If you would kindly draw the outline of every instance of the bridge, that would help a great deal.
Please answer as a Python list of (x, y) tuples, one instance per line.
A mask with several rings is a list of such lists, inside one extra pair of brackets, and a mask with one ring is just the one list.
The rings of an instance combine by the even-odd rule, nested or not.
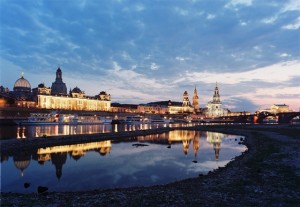
[(253, 119), (254, 123), (263, 123), (263, 120), (268, 117), (273, 117), (278, 120), (278, 122), (279, 124), (284, 123), (290, 123), (292, 119), (298, 116), (300, 116), (300, 112), (289, 112), (273, 113), (265, 111), (258, 113), (255, 114)]

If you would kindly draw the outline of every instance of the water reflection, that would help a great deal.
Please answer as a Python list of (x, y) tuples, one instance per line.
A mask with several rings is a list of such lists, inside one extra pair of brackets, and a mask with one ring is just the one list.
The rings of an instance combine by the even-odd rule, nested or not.
[(37, 125), (15, 126), (0, 126), (0, 135), (1, 139), (9, 139), (16, 138), (18, 139), (30, 137), (37, 137), (54, 136), (64, 135), (87, 134), (101, 133), (116, 132), (127, 131), (144, 130), (151, 129), (168, 127), (189, 126), (196, 125), (196, 123), (184, 123), (162, 124), (147, 124), (143, 123), (143, 124), (118, 124), (113, 125), (109, 124), (103, 124), (81, 125)]
[[(189, 177), (195, 177), (199, 173), (204, 174), (213, 169), (219, 167), (219, 163), (213, 165), (210, 160), (220, 161), (224, 165), (234, 157), (238, 155), (246, 149), (243, 145), (239, 145), (235, 140), (233, 135), (227, 135), (219, 133), (183, 130), (176, 130), (165, 133), (141, 136), (123, 141), (114, 141), (108, 140), (104, 141), (48, 147), (29, 152), (24, 151), (14, 154), (11, 161), (7, 155), (1, 155), (1, 165), (3, 174), (2, 185), (2, 191), (14, 191), (21, 192), (25, 191), (15, 183), (34, 179), (38, 182), (45, 182), (57, 191), (73, 190), (69, 182), (76, 182), (78, 190), (87, 190), (86, 183), (97, 188), (126, 187), (140, 185), (162, 184)], [(16, 175), (14, 169), (8, 166), (12, 161), (18, 173)], [(55, 176), (57, 181), (60, 181), (61, 185), (55, 183), (51, 174)], [(118, 174), (122, 167), (127, 173)], [(223, 155), (221, 152), (221, 143), (226, 140), (222, 149)], [(173, 175), (166, 174), (169, 169)], [(77, 176), (84, 172), (83, 178)], [(105, 182), (105, 186), (98, 184)], [(55, 174), (53, 171), (53, 165), (55, 168)], [(154, 178), (149, 180), (148, 176)], [(75, 176), (72, 181), (69, 179)], [(20, 180), (20, 176), (25, 178)], [(66, 174), (63, 180), (63, 174)], [(72, 163), (73, 160), (77, 164)], [(196, 168), (195, 164), (199, 164)], [(87, 181), (86, 177), (90, 177)]]

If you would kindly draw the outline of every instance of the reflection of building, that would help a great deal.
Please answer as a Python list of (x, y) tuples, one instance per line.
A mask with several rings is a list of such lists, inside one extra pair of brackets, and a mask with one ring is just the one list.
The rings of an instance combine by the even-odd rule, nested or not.
[(199, 131), (195, 131), (195, 134), (193, 140), (193, 146), (195, 159), (197, 156), (197, 154), (200, 146), (199, 142), (200, 138), (199, 140), (200, 136), (200, 132)]
[(21, 153), (20, 154), (14, 155), (13, 158), (14, 163), (17, 169), (18, 168), (21, 172), (21, 176), (25, 175), (24, 174), (24, 170), (30, 165), (31, 156), (27, 154)]
[(207, 135), (207, 142), (213, 145), (213, 148), (215, 152), (215, 159), (218, 160), (219, 158), (220, 149), (222, 141), (222, 138), (226, 137), (225, 136), (224, 134), (215, 132), (209, 132), (208, 130)]
[(51, 155), (51, 160), (53, 165), (54, 163), (56, 170), (56, 175), (58, 179), (60, 179), (62, 175), (62, 168), (65, 163), (66, 163), (67, 157), (67, 153), (54, 153), (52, 154)]
[(208, 117), (216, 117), (227, 116), (228, 112), (228, 110), (222, 108), (222, 104), (220, 98), (219, 91), (217, 83), (216, 84), (214, 92), (213, 99), (213, 100), (209, 102), (208, 101), (207, 108), (204, 109), (204, 114)]
[[(51, 157), (53, 153), (57, 153), (70, 152), (71, 154), (71, 156), (83, 156), (86, 152), (87, 151), (91, 150), (100, 149), (99, 152), (104, 152), (109, 153), (111, 148), (111, 141), (109, 140), (105, 140), (107, 141), (95, 142), (87, 143), (68, 145), (58, 146), (42, 148), (39, 148), (37, 153), (39, 156), (39, 160), (47, 156), (44, 156), (48, 154)], [(103, 147), (105, 150), (100, 151)]]
[(62, 168), (65, 163), (66, 163), (67, 157), (68, 152), (72, 158), (77, 161), (78, 160), (83, 156), (85, 155), (86, 151), (92, 150), (99, 151), (99, 154), (103, 156), (111, 152), (111, 141), (109, 140), (105, 140), (107, 141), (95, 142), (78, 144), (68, 145), (49, 147), (43, 148), (39, 148), (37, 152), (38, 158), (37, 158), (39, 163), (42, 164), (46, 161), (51, 160), (54, 165), (55, 165), (56, 171), (56, 175), (59, 180), (62, 175)]
[(189, 146), (191, 141), (194, 137), (195, 136), (194, 131), (186, 130), (174, 130), (176, 131), (171, 131), (170, 130), (168, 139), (170, 146), (172, 142), (182, 142), (183, 146), (183, 151), (186, 156), (188, 154)]

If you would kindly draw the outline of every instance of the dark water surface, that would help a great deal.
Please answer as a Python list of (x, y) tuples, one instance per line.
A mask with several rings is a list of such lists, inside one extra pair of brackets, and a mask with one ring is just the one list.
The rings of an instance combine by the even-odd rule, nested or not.
[[(36, 192), (37, 186), (45, 186), (49, 188), (49, 191), (69, 191), (92, 190), (98, 188), (109, 188), (139, 186), (145, 186), (170, 183), (171, 182), (198, 176), (212, 170), (225, 165), (232, 159), (246, 150), (246, 146), (238, 144), (242, 136), (228, 135), (220, 133), (182, 130), (176, 130), (161, 134), (157, 134), (132, 138), (126, 141), (119, 142), (107, 140), (106, 141), (41, 148), (36, 151), (28, 152), (23, 151), (11, 156), (1, 155), (1, 192)], [(26, 182), (31, 184), (28, 188), (23, 187)]]

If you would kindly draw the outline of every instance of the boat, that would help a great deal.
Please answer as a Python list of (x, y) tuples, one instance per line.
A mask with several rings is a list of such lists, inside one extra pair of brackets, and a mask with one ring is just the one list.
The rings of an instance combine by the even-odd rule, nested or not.
[(30, 113), (30, 116), (25, 120), (14, 120), (16, 124), (21, 125), (33, 125), (37, 124), (52, 125), (63, 124), (64, 122), (64, 117), (53, 111), (54, 112), (48, 113)]
[(173, 119), (159, 118), (151, 118), (150, 120), (149, 118), (149, 123), (154, 124), (169, 124), (174, 122), (174, 120)]
[(140, 116), (126, 116), (125, 119), (124, 123), (127, 124), (137, 124), (142, 123), (142, 117)]
[(54, 111), (50, 113), (31, 113), (27, 120), (15, 120), (15, 123), (19, 125), (57, 125), (61, 124), (68, 125), (82, 125), (87, 124), (85, 125), (92, 124), (111, 124), (112, 120), (111, 118), (107, 117), (102, 117), (93, 115), (83, 116), (79, 116), (76, 114), (61, 114)]
[(112, 120), (113, 119), (109, 117), (105, 117), (93, 115), (85, 115), (81, 116), (78, 116), (78, 119), (77, 124), (81, 125), (98, 124), (111, 124)]

